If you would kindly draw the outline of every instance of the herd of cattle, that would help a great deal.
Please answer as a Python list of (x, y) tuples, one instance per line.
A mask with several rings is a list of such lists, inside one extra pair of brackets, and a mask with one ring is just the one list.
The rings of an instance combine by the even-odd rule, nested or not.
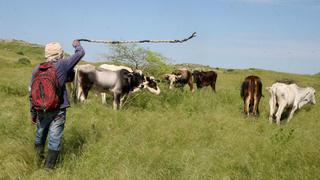
[[(70, 75), (72, 83), (72, 92), (75, 102), (83, 102), (87, 99), (89, 90), (93, 90), (95, 94), (100, 93), (102, 98), (102, 103), (106, 103), (106, 93), (111, 93), (113, 96), (113, 108), (117, 109), (121, 108), (125, 100), (128, 96), (131, 93), (146, 89), (152, 93), (158, 95), (160, 94), (160, 89), (157, 84), (157, 82), (153, 76), (145, 76), (141, 70), (133, 70), (129, 67), (104, 64), (98, 67), (88, 64), (76, 66), (74, 72)], [(304, 105), (309, 103), (314, 104), (316, 103), (315, 94), (316, 94), (315, 89), (311, 87), (303, 88), (299, 87), (294, 83), (282, 83), (278, 82), (267, 88), (270, 96), (269, 105), (270, 111), (269, 116), (269, 120), (272, 124), (274, 118), (276, 119), (276, 123), (280, 124), (281, 115), (286, 108), (291, 108), (288, 121), (292, 118), (294, 112), (299, 109)], [(200, 89), (205, 86), (210, 86), (214, 92), (216, 91), (215, 86), (217, 77), (217, 73), (213, 71), (198, 71), (196, 70), (192, 72), (186, 69), (181, 69), (177, 72), (174, 72), (170, 74), (165, 74), (165, 78), (169, 84), (169, 89), (178, 88), (182, 88), (186, 85), (189, 85), (190, 91), (194, 92), (193, 84), (195, 83), (198, 89)], [(262, 80), (257, 76), (247, 76), (241, 86), (240, 94), (243, 100), (244, 104), (243, 112), (247, 115), (253, 115), (255, 116), (259, 114), (259, 103), (262, 96)]]

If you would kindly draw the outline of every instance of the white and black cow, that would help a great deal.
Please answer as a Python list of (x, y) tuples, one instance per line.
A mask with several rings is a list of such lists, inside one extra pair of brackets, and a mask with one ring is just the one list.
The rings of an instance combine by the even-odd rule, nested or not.
[(311, 104), (316, 104), (315, 93), (315, 89), (311, 87), (303, 88), (298, 87), (296, 84), (274, 83), (271, 87), (266, 88), (269, 92), (270, 96), (269, 105), (270, 109), (269, 120), (272, 124), (274, 115), (276, 116), (276, 121), (279, 126), (280, 122), (281, 116), (285, 108), (291, 108), (291, 110), (290, 114), (288, 118), (288, 123), (293, 116), (293, 113), (298, 109), (299, 109), (306, 104), (310, 103)]
[[(100, 92), (109, 92), (113, 94), (113, 108), (118, 109), (121, 107), (123, 100), (130, 92), (134, 92), (146, 87), (145, 86), (150, 85), (146, 79), (151, 79), (145, 77), (141, 71), (130, 71), (126, 69), (112, 70), (107, 69), (103, 68), (96, 68), (95, 66), (88, 64), (84, 65), (79, 65), (76, 70), (75, 76), (76, 92), (76, 99), (81, 102), (82, 102), (87, 98), (89, 90), (93, 89)], [(159, 88), (156, 92), (159, 94), (160, 90)]]
[[(145, 88), (149, 91), (154, 94), (159, 95), (161, 91), (160, 90), (154, 77), (152, 76), (146, 76), (143, 88)], [(101, 68), (113, 71), (118, 71), (124, 69), (131, 73), (135, 72), (129, 67), (116, 65), (108, 64), (103, 64), (99, 66)], [(106, 93), (101, 93), (102, 101), (103, 104), (106, 103)], [(140, 88), (135, 88), (133, 92), (136, 92), (140, 90)], [(122, 105), (122, 101), (124, 101), (124, 99), (128, 96), (124, 96), (121, 102), (121, 106)], [(140, 70), (136, 70), (136, 72), (143, 72)]]

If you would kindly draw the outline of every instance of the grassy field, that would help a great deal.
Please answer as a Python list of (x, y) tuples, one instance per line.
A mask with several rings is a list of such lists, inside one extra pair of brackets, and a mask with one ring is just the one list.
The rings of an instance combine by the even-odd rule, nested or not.
[[(33, 148), (36, 128), (30, 123), (29, 107), (27, 88), (33, 66), (41, 60), (42, 54), (42, 46), (31, 46), (22, 42), (0, 43), (0, 179), (291, 179), (320, 179), (320, 125), (319, 121), (320, 113), (319, 104), (305, 106), (295, 114), (291, 122), (287, 124), (284, 119), (280, 127), (268, 123), (268, 102), (269, 96), (265, 89), (272, 84), (275, 80), (284, 78), (293, 79), (301, 86), (311, 86), (320, 92), (320, 75), (300, 75), (253, 69), (247, 70), (240, 70), (218, 71), (217, 93), (213, 94), (209, 88), (191, 93), (186, 88), (183, 92), (179, 90), (170, 91), (166, 84), (160, 84), (161, 93), (158, 97), (147, 92), (143, 92), (131, 95), (123, 109), (119, 111), (113, 111), (111, 101), (106, 105), (102, 105), (99, 99), (91, 95), (86, 104), (73, 104), (68, 110), (63, 140), (63, 146), (56, 171), (48, 171), (37, 166)], [(246, 76), (253, 74), (261, 76), (264, 87), (262, 100), (260, 104), (260, 118), (248, 118), (242, 114), (242, 101), (240, 97), (240, 83)], [(28, 57), (32, 65), (21, 65), (16, 62), (21, 57)]]

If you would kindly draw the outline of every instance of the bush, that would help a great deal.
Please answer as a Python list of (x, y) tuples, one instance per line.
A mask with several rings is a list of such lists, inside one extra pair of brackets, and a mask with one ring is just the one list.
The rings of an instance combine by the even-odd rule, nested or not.
[(23, 58), (19, 58), (17, 63), (20, 64), (26, 65), (30, 65), (31, 63), (31, 62), (28, 58), (24, 57)]
[(24, 55), (24, 52), (22, 51), (17, 51), (16, 54), (20, 55)]
[(296, 81), (292, 79), (282, 78), (284, 79), (279, 79), (275, 81), (279, 83), (292, 84), (297, 84), (297, 81)]
[(0, 85), (0, 92), (2, 92), (8, 95), (18, 96), (22, 97), (20, 96), (26, 96), (28, 94), (27, 87), (21, 85), (9, 86), (4, 85)]

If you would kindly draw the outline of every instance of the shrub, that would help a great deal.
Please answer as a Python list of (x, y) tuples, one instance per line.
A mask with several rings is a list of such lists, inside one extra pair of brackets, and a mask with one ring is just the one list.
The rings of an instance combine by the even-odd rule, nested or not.
[(19, 85), (12, 86), (0, 85), (0, 92), (2, 92), (8, 95), (19, 96), (26, 96), (28, 94), (27, 87)]
[(29, 59), (25, 57), (21, 58), (19, 58), (17, 63), (20, 64), (26, 65), (30, 65), (31, 63)]
[(292, 79), (282, 78), (284, 79), (280, 79), (276, 80), (276, 82), (288, 84), (297, 84), (297, 81), (296, 81)]
[(24, 52), (22, 51), (17, 51), (16, 54), (20, 55), (24, 55)]

